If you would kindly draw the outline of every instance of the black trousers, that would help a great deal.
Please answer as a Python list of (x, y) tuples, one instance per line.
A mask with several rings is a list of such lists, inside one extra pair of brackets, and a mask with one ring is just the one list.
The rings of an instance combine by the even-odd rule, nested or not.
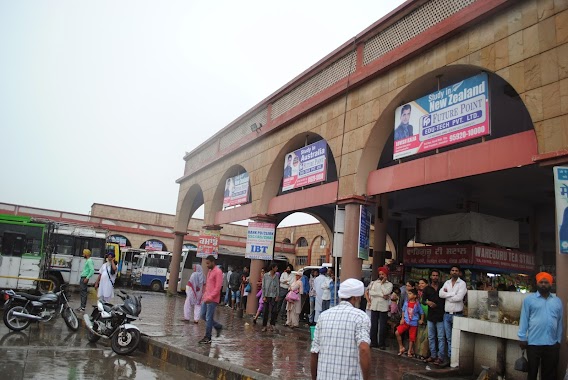
[(388, 317), (388, 312), (373, 311), (371, 313), (371, 329), (370, 334), (371, 342), (371, 346), (379, 346), (383, 347), (386, 346), (386, 328)]
[(84, 283), (84, 281), (85, 277), (82, 277), (81, 276), (79, 286), (80, 284), (80, 296), (81, 308), (86, 308), (87, 299), (88, 293), (88, 284)]
[(535, 345), (528, 345), (527, 348), (528, 370), (527, 380), (537, 380), (537, 376), (540, 365), (541, 368), (541, 379), (552, 380), (557, 380), (557, 368), (559, 364), (559, 356), (560, 344), (548, 346), (544, 345), (539, 346)]
[(277, 303), (275, 299), (271, 297), (267, 297), (265, 303), (264, 301), (263, 320), (263, 326), (266, 327), (268, 322), (268, 316), (270, 312), (270, 325), (275, 326), (277, 318), (278, 312), (277, 307)]

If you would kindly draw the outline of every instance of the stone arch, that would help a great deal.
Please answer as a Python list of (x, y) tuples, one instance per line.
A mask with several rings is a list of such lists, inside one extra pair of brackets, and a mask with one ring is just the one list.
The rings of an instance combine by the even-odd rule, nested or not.
[(189, 188), (184, 194), (182, 199), (181, 204), (178, 204), (178, 209), (176, 214), (175, 227), (175, 231), (180, 232), (186, 233), (190, 220), (192, 216), (199, 207), (204, 204), (204, 200), (203, 193), (201, 187), (197, 184), (192, 184)]
[[(320, 135), (312, 132), (304, 132), (293, 137), (286, 143), (282, 147), (279, 152), (273, 160), (267, 175), (258, 207), (256, 211), (259, 214), (268, 214), (270, 200), (280, 193), (283, 176), (285, 158), (286, 154), (302, 147), (307, 144), (310, 144), (325, 138)], [(337, 180), (338, 176), (338, 171), (335, 160), (336, 156), (327, 142), (328, 154), (328, 163), (327, 182), (332, 182)], [(285, 193), (291, 193), (292, 191)]]
[[(461, 80), (483, 72), (487, 73), (489, 77), (490, 98), (497, 92), (512, 103), (517, 103), (522, 106), (525, 112), (512, 116), (526, 118), (521, 125), (530, 125), (530, 129), (535, 130), (526, 106), (514, 88), (500, 76), (482, 67), (470, 65), (452, 65), (437, 69), (426, 74), (417, 79), (398, 92), (382, 112), (370, 133), (362, 153), (355, 179), (355, 193), (362, 195), (367, 193), (367, 182), (369, 174), (380, 166), (382, 167), (396, 164), (399, 161), (392, 161), (392, 144), (393, 140), (395, 111), (398, 106), (431, 93), (440, 88), (446, 87)], [(523, 131), (512, 129), (520, 123), (509, 123), (510, 129), (502, 130), (492, 130), (491, 135), (486, 139), (494, 139)], [(505, 115), (505, 111), (492, 110), (491, 115), (492, 124), (498, 124), (494, 119), (496, 117), (500, 119), (510, 115)], [(402, 159), (408, 161), (422, 157), (436, 154), (435, 150)], [(461, 143), (442, 149), (447, 150), (455, 149), (465, 144)], [(464, 145), (476, 144), (475, 140), (471, 140)], [(385, 162), (390, 153), (391, 163)]]
[(302, 236), (297, 239), (296, 244), (297, 247), (308, 247), (309, 245), (308, 241), (307, 240), (304, 236)]
[[(213, 215), (217, 212), (223, 210), (223, 205), (225, 186), (226, 180), (231, 177), (241, 174), (246, 173), (250, 173), (246, 168), (239, 164), (235, 164), (226, 170), (224, 174), (220, 178), (214, 193), (213, 198), (209, 205), (209, 214)], [(252, 198), (251, 190), (250, 177), (249, 178), (249, 203)]]
[[(302, 212), (314, 217), (321, 225), (325, 231), (327, 236), (327, 240), (328, 244), (325, 251), (328, 259), (332, 248), (333, 242), (333, 234), (331, 226), (333, 225), (333, 212), (326, 218), (325, 214), (321, 209), (317, 210), (308, 209), (310, 210), (295, 211), (283, 214), (278, 215), (276, 224), (277, 226), (288, 216), (297, 212)], [(311, 260), (311, 243), (308, 246), (308, 254), (307, 258), (308, 264)]]

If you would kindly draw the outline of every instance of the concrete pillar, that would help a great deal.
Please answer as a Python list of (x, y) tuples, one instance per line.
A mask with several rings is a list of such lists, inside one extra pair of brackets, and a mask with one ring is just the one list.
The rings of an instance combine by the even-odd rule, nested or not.
[(378, 202), (376, 209), (374, 223), (374, 235), (373, 252), (372, 271), (371, 276), (372, 280), (376, 280), (378, 276), (378, 268), (384, 264), (384, 256), (382, 253), (386, 250), (387, 234), (388, 212), (388, 201), (386, 193), (378, 196)]
[(173, 295), (177, 294), (177, 286), (179, 275), (179, 270), (183, 245), (183, 239), (187, 232), (179, 232), (175, 231), (174, 234), (174, 244), (172, 254), (172, 260), (170, 266), (170, 277), (168, 291), (168, 295)]
[(258, 306), (258, 300), (256, 297), (257, 292), (260, 290), (257, 286), (257, 282), (259, 281), (261, 269), (267, 264), (265, 260), (260, 260), (252, 259), (250, 267), (250, 275), (249, 282), (251, 286), (251, 291), (248, 297), (247, 301), (246, 310), (246, 314), (252, 315), (256, 314)]
[(353, 203), (345, 205), (345, 228), (343, 246), (343, 251), (341, 261), (341, 277), (342, 281), (348, 278), (362, 279), (362, 260), (358, 258), (359, 223), (360, 212), (359, 211), (359, 204)]

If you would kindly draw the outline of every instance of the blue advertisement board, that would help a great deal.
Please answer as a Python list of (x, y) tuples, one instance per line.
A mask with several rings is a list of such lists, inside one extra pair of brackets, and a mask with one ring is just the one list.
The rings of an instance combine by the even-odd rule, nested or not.
[(395, 112), (393, 160), (458, 143), (490, 134), (489, 99), (488, 77), (486, 73), (481, 73), (452, 85), (398, 107)]
[(559, 249), (561, 254), (568, 254), (568, 167), (554, 167), (555, 198), (556, 202), (556, 214), (557, 218)]

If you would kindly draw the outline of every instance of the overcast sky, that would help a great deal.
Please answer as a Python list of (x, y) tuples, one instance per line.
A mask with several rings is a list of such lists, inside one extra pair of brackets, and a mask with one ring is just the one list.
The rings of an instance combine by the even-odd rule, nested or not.
[(174, 214), (179, 187), (174, 181), (183, 175), (184, 155), (286, 83), (402, 3), (398, 0), (340, 1), (333, 0), (249, 1), (34, 1), (0, 0), (0, 202), (4, 202), (87, 214), (93, 202)]

